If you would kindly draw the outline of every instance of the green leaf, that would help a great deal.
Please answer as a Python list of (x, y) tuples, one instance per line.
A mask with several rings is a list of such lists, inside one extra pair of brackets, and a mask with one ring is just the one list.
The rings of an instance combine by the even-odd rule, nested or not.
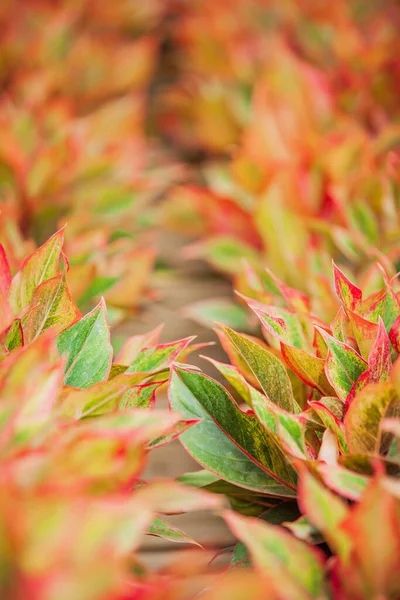
[(318, 467), (318, 472), (327, 486), (340, 495), (351, 500), (359, 500), (363, 494), (370, 480), (368, 477), (347, 469), (339, 465), (335, 465), (322, 463)]
[(229, 364), (222, 363), (208, 357), (203, 357), (209, 362), (214, 365), (217, 370), (221, 373), (230, 384), (239, 394), (248, 405), (252, 407), (251, 394), (251, 386), (236, 367)]
[(321, 328), (317, 327), (325, 341), (329, 349), (325, 367), (326, 373), (329, 381), (335, 390), (339, 398), (345, 401), (353, 386), (362, 373), (367, 370), (368, 365), (355, 350), (348, 345), (336, 340)]
[(204, 487), (221, 480), (216, 475), (205, 469), (203, 469), (198, 471), (186, 473), (177, 478), (177, 482), (178, 481), (186, 485), (197, 487)]
[[(300, 514), (296, 503), (285, 501), (263, 513), (259, 518), (264, 521), (273, 525), (280, 525), (294, 520), (298, 518)], [(250, 556), (248, 550), (243, 542), (238, 542), (235, 547), (234, 554), (231, 563), (231, 567), (240, 566), (249, 566), (251, 562)], [(239, 566), (238, 563), (242, 563)]]
[(250, 552), (254, 565), (263, 573), (272, 589), (278, 591), (280, 597), (295, 600), (308, 600), (313, 597), (320, 600), (329, 598), (325, 585), (323, 561), (321, 556), (317, 550), (297, 539), (283, 528), (265, 523), (258, 519), (242, 516), (226, 510), (224, 517), (233, 532), (247, 547)]
[(56, 335), (68, 327), (78, 319), (81, 314), (72, 299), (67, 286), (64, 273), (55, 277), (44, 282), (37, 287), (34, 293), (32, 301), (33, 307), (23, 320), (23, 325), (25, 342), (29, 343), (33, 341), (48, 328), (52, 328)]
[[(136, 385), (124, 394), (119, 405), (119, 409), (123, 409), (135, 407), (144, 408), (149, 408), (154, 406), (155, 402), (155, 393), (157, 389), (164, 382), (148, 383), (140, 385)], [(137, 373), (136, 376), (140, 378), (141, 374)]]
[(345, 502), (328, 490), (322, 485), (308, 472), (304, 471), (300, 478), (299, 487), (299, 505), (302, 511), (313, 525), (323, 534), (331, 549), (343, 559), (347, 560), (350, 550), (350, 545), (348, 537), (344, 535), (340, 528), (340, 524), (348, 514), (348, 508)]
[(298, 314), (294, 312), (284, 308), (272, 306), (266, 306), (251, 300), (248, 302), (250, 307), (258, 316), (262, 324), (269, 333), (283, 342), (297, 348), (308, 348), (309, 344), (307, 340)]
[(4, 343), (5, 348), (10, 352), (16, 348), (24, 345), (24, 336), (21, 321), (20, 319), (15, 319), (12, 323), (8, 330)]
[(65, 375), (65, 384), (76, 388), (85, 388), (107, 379), (110, 370), (112, 358), (112, 349), (109, 338), (109, 327), (107, 321), (105, 304), (102, 300), (96, 308), (59, 335), (56, 341), (58, 350), (62, 356), (66, 356)]
[(134, 389), (142, 386), (135, 386), (139, 377), (138, 374), (127, 375), (121, 374), (112, 379), (95, 384), (89, 388), (80, 389), (65, 387), (64, 392), (59, 402), (61, 414), (69, 416), (75, 419), (80, 419), (102, 415), (114, 412), (120, 408), (126, 394), (129, 394), (130, 388)]
[(367, 319), (377, 324), (381, 317), (387, 331), (390, 331), (391, 328), (396, 319), (400, 316), (400, 302), (389, 281), (387, 275), (383, 272), (384, 285), (386, 292), (372, 305), (364, 316)]
[(356, 394), (347, 411), (344, 422), (349, 449), (353, 453), (373, 453), (379, 451), (381, 430), (381, 423), (390, 405), (397, 400), (397, 394), (392, 384), (386, 383), (370, 384)]
[(148, 348), (141, 349), (134, 360), (130, 365), (126, 371), (126, 373), (138, 372), (147, 373), (154, 373), (165, 369), (169, 367), (194, 338), (192, 336), (178, 341), (167, 344), (162, 344)]
[(155, 517), (152, 523), (147, 532), (147, 535), (149, 535), (157, 537), (173, 542), (189, 544), (200, 546), (198, 543), (185, 533), (176, 527), (172, 525), (163, 519), (159, 517)]
[(193, 420), (183, 420), (179, 421), (164, 435), (153, 439), (148, 443), (147, 448), (150, 449), (158, 448), (168, 444), (178, 438), (181, 434), (189, 429), (195, 425), (199, 422), (196, 418)]
[(346, 435), (344, 426), (340, 419), (326, 406), (321, 402), (316, 401), (308, 403), (312, 409), (318, 416), (321, 420), (325, 427), (331, 430), (334, 434), (341, 452), (346, 453), (348, 452), (348, 447), (346, 439)]
[(303, 516), (294, 521), (288, 523), (284, 522), (282, 525), (287, 529), (292, 532), (295, 537), (308, 543), (314, 545), (320, 544), (324, 542), (323, 536), (321, 534), (310, 522), (307, 517)]
[(171, 407), (182, 415), (185, 420), (202, 419), (199, 423), (180, 436), (181, 442), (191, 455), (205, 468), (213, 472), (223, 479), (241, 487), (267, 494), (292, 497), (294, 493), (296, 474), (284, 458), (279, 448), (255, 417), (243, 413), (221, 385), (205, 375), (181, 369), (174, 369), (170, 379), (169, 395)]
[(12, 279), (9, 295), (9, 301), (15, 315), (24, 307), (31, 303), (36, 289), (39, 285), (47, 280), (52, 278), (59, 274), (60, 266), (60, 260), (64, 236), (63, 229), (55, 234), (44, 244), (28, 257), (23, 263), (19, 273)]
[(222, 331), (231, 341), (252, 372), (265, 393), (271, 401), (283, 409), (293, 413), (301, 411), (293, 396), (292, 386), (288, 375), (284, 365), (276, 356), (258, 344), (226, 327), (221, 326)]

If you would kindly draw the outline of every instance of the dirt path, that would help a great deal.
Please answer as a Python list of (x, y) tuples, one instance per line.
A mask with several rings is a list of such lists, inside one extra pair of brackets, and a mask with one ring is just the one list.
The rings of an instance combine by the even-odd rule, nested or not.
[[(183, 338), (195, 334), (199, 342), (217, 341), (213, 330), (204, 328), (185, 317), (184, 308), (193, 302), (214, 297), (231, 297), (231, 285), (216, 275), (203, 263), (191, 261), (184, 261), (181, 257), (182, 239), (165, 233), (160, 243), (159, 254), (174, 270), (173, 277), (158, 280), (160, 298), (146, 307), (140, 317), (127, 322), (118, 330), (127, 336), (147, 332), (163, 322), (164, 326), (161, 339), (165, 342)], [(232, 537), (222, 520), (212, 515), (204, 514), (186, 515), (169, 518), (171, 522), (183, 529), (197, 541), (208, 547), (222, 548), (232, 543)], [(149, 478), (174, 477), (186, 472), (198, 470), (199, 466), (184, 450), (178, 441), (165, 447), (151, 452), (150, 459), (146, 474)], [(181, 550), (181, 546), (168, 544), (156, 538), (147, 537), (144, 547), (143, 560), (154, 567), (168, 562), (172, 552)], [(193, 364), (197, 365), (204, 371), (216, 376), (216, 372), (208, 363), (194, 354), (189, 360)], [(206, 349), (207, 355), (220, 360), (224, 360), (224, 353), (218, 344)], [(167, 406), (167, 397), (163, 395), (157, 399), (159, 408)]]

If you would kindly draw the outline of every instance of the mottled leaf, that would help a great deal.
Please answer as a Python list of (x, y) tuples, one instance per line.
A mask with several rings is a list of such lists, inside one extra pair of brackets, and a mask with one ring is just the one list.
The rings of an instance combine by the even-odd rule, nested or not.
[(221, 478), (236, 485), (263, 493), (275, 495), (292, 496), (296, 478), (293, 469), (288, 465), (278, 447), (255, 417), (242, 412), (221, 385), (205, 375), (178, 368), (172, 372), (169, 390), (170, 406), (182, 415), (185, 420), (201, 419), (201, 422), (180, 436), (181, 443), (202, 466), (215, 473)]
[[(144, 408), (149, 408), (154, 407), (155, 401), (155, 395), (157, 388), (159, 388), (161, 384), (166, 382), (166, 380), (160, 382), (143, 384), (134, 386), (124, 394), (119, 404), (119, 409), (123, 409), (135, 407)], [(140, 373), (134, 373), (133, 376), (139, 381), (144, 376)]]
[(325, 588), (323, 563), (322, 556), (313, 548), (297, 539), (283, 528), (265, 523), (257, 519), (242, 516), (226, 511), (224, 516), (235, 535), (245, 544), (251, 555), (254, 564), (265, 576), (272, 589), (277, 591), (283, 597), (295, 600), (303, 600), (312, 598), (325, 599), (329, 597)]
[(153, 373), (168, 368), (188, 345), (194, 338), (190, 337), (178, 341), (167, 344), (163, 344), (140, 350), (135, 359), (129, 366), (126, 373), (138, 372), (147, 373)]
[(112, 349), (109, 339), (109, 329), (107, 321), (105, 304), (102, 300), (98, 306), (59, 335), (56, 341), (59, 352), (62, 356), (66, 356), (65, 375), (65, 384), (76, 388), (85, 388), (107, 379), (110, 370), (112, 357)]
[(302, 349), (282, 343), (281, 344), (281, 353), (288, 367), (303, 381), (309, 386), (319, 390), (321, 393), (330, 395), (333, 391), (325, 372), (325, 360), (311, 355)]
[(222, 331), (230, 339), (241, 356), (251, 370), (254, 376), (270, 400), (285, 410), (292, 412), (299, 412), (299, 408), (294, 398), (291, 383), (289, 377), (283, 364), (276, 356), (251, 340), (241, 335), (226, 327), (221, 326)]
[(370, 384), (356, 394), (347, 411), (344, 421), (348, 445), (351, 452), (356, 453), (379, 452), (380, 435), (381, 423), (390, 405), (398, 398), (395, 390), (391, 383), (379, 383), (377, 384)]
[(316, 413), (323, 423), (325, 427), (330, 429), (333, 433), (337, 442), (338, 447), (342, 453), (348, 453), (348, 447), (346, 439), (346, 435), (344, 426), (342, 422), (331, 410), (321, 402), (317, 401), (312, 401), (309, 405)]
[(20, 319), (15, 319), (11, 325), (8, 329), (5, 336), (4, 343), (5, 348), (10, 352), (16, 348), (24, 345), (24, 334), (22, 326)]
[(370, 353), (377, 336), (378, 330), (378, 324), (370, 321), (359, 315), (348, 310), (347, 312), (353, 334), (355, 338), (361, 355), (364, 359), (368, 359)]
[(358, 354), (355, 350), (345, 343), (339, 342), (323, 330), (319, 329), (327, 344), (329, 349), (328, 355), (326, 361), (325, 370), (329, 381), (335, 390), (339, 398), (345, 401), (352, 387), (363, 372), (367, 370), (368, 366), (366, 362)]
[(322, 463), (318, 466), (318, 472), (326, 485), (338, 494), (345, 498), (352, 500), (359, 500), (366, 488), (370, 480), (366, 475), (363, 475), (347, 469), (339, 465), (326, 464)]
[(48, 328), (52, 328), (55, 334), (59, 334), (77, 320), (81, 314), (72, 299), (66, 284), (65, 275), (61, 274), (53, 278), (49, 279), (38, 286), (34, 292), (32, 300), (33, 308), (28, 313), (23, 322), (24, 335), (26, 343), (30, 343)]
[(264, 306), (253, 301), (249, 301), (249, 305), (259, 318), (263, 326), (270, 334), (277, 338), (282, 342), (298, 348), (308, 348), (309, 344), (307, 340), (298, 315), (294, 312), (284, 308), (269, 306)]
[(348, 508), (345, 502), (331, 492), (318, 482), (316, 478), (307, 471), (303, 471), (300, 477), (298, 490), (299, 496), (299, 505), (301, 510), (307, 517), (312, 524), (323, 534), (331, 549), (343, 559), (347, 559), (350, 549), (349, 539), (343, 533), (340, 528), (341, 523), (348, 513)]
[(362, 293), (361, 289), (351, 282), (337, 266), (333, 261), (334, 280), (335, 290), (338, 297), (345, 307), (356, 313), (360, 313), (362, 306)]
[(27, 305), (31, 303), (36, 289), (39, 285), (47, 280), (52, 278), (59, 274), (60, 264), (64, 234), (63, 230), (60, 230), (25, 260), (22, 265), (20, 271), (16, 274), (11, 283), (9, 294), (9, 300), (13, 310), (16, 314)]
[[(139, 378), (138, 374), (125, 375), (121, 374), (110, 380), (97, 383), (92, 386), (88, 389), (78, 389), (70, 387), (65, 387), (62, 395), (59, 401), (59, 409), (61, 414), (76, 419), (80, 419), (97, 416), (113, 412), (120, 408), (127, 391), (131, 388), (136, 388), (135, 384)], [(131, 408), (130, 404), (127, 408)]]

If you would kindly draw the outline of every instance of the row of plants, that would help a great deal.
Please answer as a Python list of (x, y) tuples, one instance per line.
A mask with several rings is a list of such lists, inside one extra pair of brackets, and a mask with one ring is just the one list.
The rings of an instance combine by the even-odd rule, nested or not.
[[(4, 598), (132, 600), (249, 598), (363, 600), (400, 598), (400, 453), (400, 293), (397, 279), (399, 218), (396, 29), (400, 18), (394, 1), (368, 7), (358, 1), (324, 4), (242, 0), (235, 3), (194, 1), (146, 2), (145, 6), (123, 0), (108, 5), (98, 0), (39, 0), (22, 4), (8, 0), (0, 7), (0, 22), (6, 34), (2, 42), (0, 154), (2, 213), (0, 228), (0, 406), (1, 410), (0, 589)], [(188, 256), (203, 256), (234, 281), (241, 305), (202, 304), (192, 310), (202, 321), (218, 320), (217, 333), (230, 363), (211, 361), (226, 386), (186, 363), (190, 353), (202, 347), (190, 338), (160, 345), (160, 329), (128, 339), (114, 358), (109, 327), (137, 307), (155, 259), (150, 242), (155, 202), (171, 183), (189, 172), (146, 133), (145, 114), (152, 119), (151, 129), (191, 159), (206, 158), (190, 186), (178, 186), (163, 205), (166, 222), (202, 238), (186, 250)], [(189, 551), (163, 570), (150, 570), (140, 562), (140, 546), (146, 534), (189, 545), (197, 542), (168, 522), (168, 515), (206, 508), (223, 517), (237, 540), (226, 572), (210, 566), (210, 551)], [(172, 480), (146, 481), (145, 469), (149, 452), (177, 439), (203, 469)], [(174, 85), (157, 83), (157, 66), (169, 61)], [(170, 411), (156, 408), (156, 394), (168, 388)]]
[[(400, 299), (385, 275), (385, 287), (367, 297), (335, 267), (334, 282), (340, 310), (331, 324), (314, 318), (304, 295), (276, 281), (287, 306), (269, 306), (249, 298), (248, 303), (260, 319), (269, 345), (221, 325), (219, 336), (233, 364), (212, 363), (231, 385), (235, 396), (214, 379), (183, 363), (197, 347), (190, 338), (167, 344), (157, 344), (159, 330), (128, 339), (116, 359), (113, 355), (104, 301), (83, 317), (70, 294), (66, 278), (68, 266), (62, 250), (63, 232), (59, 231), (28, 258), (13, 277), (4, 250), (1, 254), (1, 470), (2, 493), (0, 517), (2, 534), (0, 587), (5, 598), (64, 598), (187, 598), (194, 572), (203, 572), (204, 563), (189, 556), (178, 569), (150, 575), (135, 554), (144, 533), (187, 544), (196, 542), (168, 522), (163, 515), (210, 508), (222, 515), (238, 539), (227, 576), (220, 577), (208, 594), (212, 599), (222, 592), (239, 599), (254, 588), (254, 597), (289, 598), (397, 598), (400, 593), (398, 544), (400, 538), (399, 441), (400, 435), (399, 362)], [(176, 481), (147, 482), (142, 478), (148, 452), (178, 438), (205, 470), (184, 475)], [(156, 391), (168, 382), (171, 411), (155, 409)], [(255, 569), (242, 578), (235, 573), (251, 564)]]
[(71, 264), (67, 279), (80, 308), (89, 309), (103, 296), (107, 299), (109, 318), (114, 323), (136, 312), (141, 303), (152, 297), (150, 277), (156, 263), (156, 245), (157, 201), (172, 182), (180, 179), (186, 170), (155, 139), (148, 137), (146, 120), (150, 89), (157, 66), (161, 40), (158, 32), (165, 10), (162, 2), (155, 0), (140, 8), (127, 1), (121, 0), (108, 7), (96, 0), (84, 2), (40, 0), (23, 4), (9, 0), (0, 8), (0, 27), (4, 31), (0, 69), (0, 103), (1, 111), (0, 156), (2, 212), (0, 239), (15, 270), (34, 248), (67, 222), (65, 248)]
[[(187, 248), (187, 257), (203, 257), (216, 269), (233, 279), (234, 288), (247, 295), (251, 295), (245, 262), (263, 279), (265, 265), (285, 282), (312, 297), (314, 311), (320, 316), (326, 314), (330, 266), (332, 258), (364, 286), (379, 276), (374, 266), (379, 261), (391, 276), (395, 274), (399, 258), (398, 106), (393, 102), (398, 90), (398, 64), (392, 53), (396, 46), (399, 14), (395, 3), (389, 1), (369, 6), (356, 2), (336, 2), (334, 8), (309, 2), (263, 2), (244, 0), (236, 4), (234, 18), (228, 2), (189, 2), (175, 30), (180, 79), (172, 88), (164, 90), (174, 116), (173, 130), (183, 148), (187, 140), (204, 154), (197, 181), (176, 188), (170, 195), (166, 222), (182, 231), (189, 231), (200, 240)], [(204, 321), (215, 315), (218, 319), (222, 312), (208, 303), (197, 308), (196, 315)], [(186, 117), (182, 102), (190, 112), (189, 131), (184, 136)], [(232, 309), (232, 317), (237, 319), (237, 309)], [(330, 316), (334, 315), (335, 305), (330, 308)]]
[(173, 368), (169, 386), (170, 406), (187, 418), (202, 418), (201, 423), (180, 436), (182, 444), (204, 469), (203, 473), (185, 477), (184, 481), (210, 489), (223, 489), (234, 511), (227, 520), (240, 541), (233, 552), (231, 568), (252, 564), (264, 577), (265, 595), (272, 598), (398, 598), (400, 594), (398, 570), (399, 518), (399, 407), (398, 368), (399, 287), (397, 279), (399, 251), (398, 107), (394, 101), (399, 85), (399, 64), (393, 54), (400, 15), (395, 3), (336, 2), (334, 6), (312, 2), (250, 2), (238, 2), (233, 18), (229, 2), (189, 3), (174, 34), (181, 77), (178, 85), (167, 91), (167, 108), (176, 119), (160, 121), (176, 144), (203, 152), (198, 181), (173, 190), (168, 222), (200, 239), (185, 250), (188, 257), (204, 257), (215, 269), (232, 278), (240, 306), (213, 301), (198, 303), (191, 312), (201, 322), (217, 321), (217, 333), (231, 364), (211, 361), (228, 386), (188, 367)]

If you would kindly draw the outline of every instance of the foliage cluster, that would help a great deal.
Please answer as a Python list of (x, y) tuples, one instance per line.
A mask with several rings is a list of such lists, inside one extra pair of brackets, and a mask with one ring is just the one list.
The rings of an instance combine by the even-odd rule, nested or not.
[[(0, 63), (0, 452), (0, 595), (6, 598), (44, 600), (188, 600), (201, 590), (201, 599), (397, 600), (400, 596), (400, 290), (397, 275), (400, 263), (399, 108), (400, 70), (398, 33), (400, 14), (396, 0), (366, 4), (360, 1), (235, 0), (235, 10), (227, 0), (114, 1), (90, 0), (5, 0), (1, 5), (2, 55)], [(157, 201), (173, 183), (194, 171), (176, 160), (171, 149), (201, 165), (189, 185), (176, 185), (163, 206), (164, 222), (198, 238), (186, 251), (187, 256), (202, 257), (232, 279), (241, 304), (202, 303), (192, 310), (201, 321), (219, 321), (217, 332), (230, 363), (211, 361), (226, 386), (186, 363), (188, 354), (202, 346), (187, 339), (161, 344), (158, 330), (128, 339), (115, 359), (108, 325), (133, 312), (146, 292), (156, 253), (151, 236), (159, 214)], [(169, 522), (168, 515), (201, 509), (217, 511), (237, 538), (228, 571), (218, 578), (208, 565), (208, 551), (190, 552), (166, 569), (152, 572), (140, 562), (140, 545), (145, 533), (188, 545), (197, 543)], [(203, 469), (172, 480), (146, 481), (148, 452), (177, 439)], [(157, 392), (168, 388), (170, 411), (155, 408)]]

